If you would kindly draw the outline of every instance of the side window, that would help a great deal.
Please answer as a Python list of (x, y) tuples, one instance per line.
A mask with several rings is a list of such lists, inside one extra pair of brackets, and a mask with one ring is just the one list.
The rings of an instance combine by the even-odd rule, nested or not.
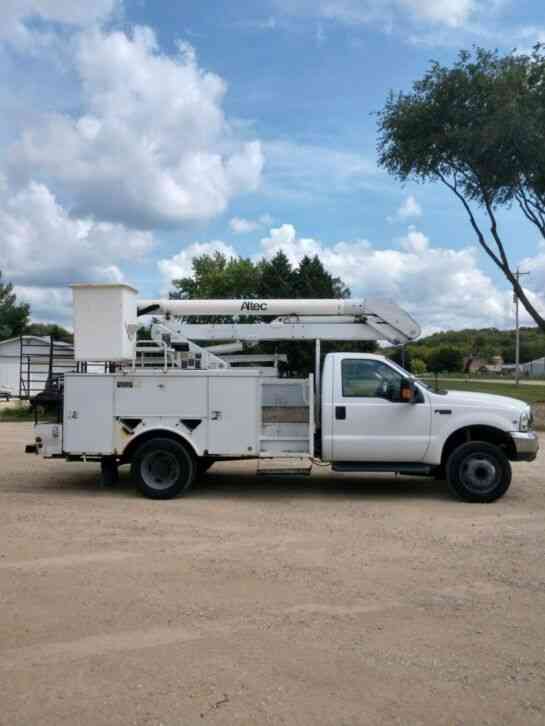
[(393, 401), (399, 401), (402, 377), (398, 372), (382, 362), (374, 360), (344, 359), (341, 364), (342, 378), (342, 391), (344, 397), (375, 398), (382, 398)]

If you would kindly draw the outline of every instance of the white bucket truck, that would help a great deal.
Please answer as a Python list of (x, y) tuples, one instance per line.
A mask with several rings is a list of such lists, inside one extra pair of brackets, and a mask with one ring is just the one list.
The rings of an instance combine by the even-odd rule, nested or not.
[[(115, 481), (118, 465), (129, 464), (137, 486), (148, 498), (167, 499), (187, 491), (194, 480), (217, 460), (257, 459), (259, 471), (309, 474), (313, 461), (329, 462), (334, 470), (344, 472), (390, 472), (446, 478), (454, 495), (471, 502), (491, 502), (504, 494), (511, 483), (511, 461), (534, 461), (539, 441), (532, 429), (531, 407), (515, 399), (484, 394), (434, 391), (393, 362), (379, 355), (346, 352), (328, 354), (320, 371), (320, 340), (386, 340), (399, 345), (419, 337), (419, 325), (395, 304), (369, 300), (138, 300), (136, 290), (126, 285), (83, 284), (73, 286), (76, 371), (64, 375), (42, 400), (49, 419), (35, 424), (35, 442), (26, 450), (50, 458), (100, 462), (105, 481)], [(244, 360), (241, 341), (316, 340), (316, 375), (303, 379), (279, 378), (277, 368), (234, 366)], [(139, 314), (154, 316), (150, 341), (136, 341)], [(277, 357), (255, 354), (247, 357), (254, 364)], [(102, 363), (104, 372), (97, 372), (97, 362)]]

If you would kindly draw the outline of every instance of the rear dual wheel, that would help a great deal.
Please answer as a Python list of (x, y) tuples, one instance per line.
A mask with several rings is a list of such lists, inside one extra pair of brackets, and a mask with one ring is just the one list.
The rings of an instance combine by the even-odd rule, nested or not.
[(147, 497), (155, 499), (170, 499), (188, 491), (194, 481), (197, 471), (196, 459), (192, 452), (180, 443), (172, 439), (166, 438), (155, 438), (146, 442), (139, 447), (133, 457), (131, 468), (131, 474), (141, 492)]

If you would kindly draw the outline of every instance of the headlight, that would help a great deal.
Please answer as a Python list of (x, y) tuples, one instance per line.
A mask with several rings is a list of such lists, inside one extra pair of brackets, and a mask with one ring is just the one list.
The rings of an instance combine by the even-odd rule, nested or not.
[(533, 416), (532, 411), (533, 410), (529, 409), (522, 413), (520, 418), (519, 425), (519, 430), (522, 432), (527, 432), (532, 430), (533, 424)]

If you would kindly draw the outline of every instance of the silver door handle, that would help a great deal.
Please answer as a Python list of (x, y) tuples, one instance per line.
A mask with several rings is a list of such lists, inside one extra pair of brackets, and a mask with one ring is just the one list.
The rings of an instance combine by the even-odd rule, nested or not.
[(211, 420), (220, 420), (222, 417), (222, 412), (217, 410), (215, 410), (211, 412)]

